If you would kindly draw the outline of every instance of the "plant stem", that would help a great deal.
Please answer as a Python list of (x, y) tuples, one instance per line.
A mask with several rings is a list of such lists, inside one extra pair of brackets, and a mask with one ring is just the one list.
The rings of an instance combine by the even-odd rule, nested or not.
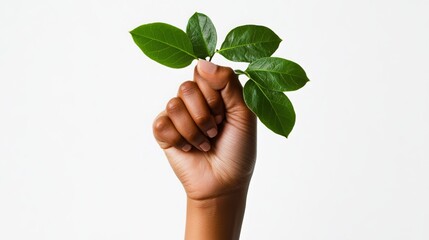
[(215, 49), (217, 50), (213, 53), (214, 54), (210, 56), (209, 61), (210, 63), (213, 57), (219, 50), (220, 49)]

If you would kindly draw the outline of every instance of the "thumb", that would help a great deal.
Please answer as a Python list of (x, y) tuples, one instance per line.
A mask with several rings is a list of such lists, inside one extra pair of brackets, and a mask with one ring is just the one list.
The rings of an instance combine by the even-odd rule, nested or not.
[(231, 68), (222, 66), (219, 66), (207, 61), (199, 59), (196, 72), (199, 77), (197, 77), (197, 81), (205, 81), (209, 87), (215, 90), (220, 92), (223, 101), (227, 112), (237, 107), (243, 107), (247, 108), (244, 102), (242, 88), (237, 76)]

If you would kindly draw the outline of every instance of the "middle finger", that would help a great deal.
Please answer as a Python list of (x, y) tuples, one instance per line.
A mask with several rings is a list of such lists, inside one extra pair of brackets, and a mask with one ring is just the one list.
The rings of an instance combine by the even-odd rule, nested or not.
[(178, 96), (182, 99), (189, 113), (194, 121), (201, 131), (209, 137), (212, 138), (216, 136), (218, 132), (216, 123), (211, 113), (207, 103), (204, 97), (197, 84), (191, 81), (188, 81), (181, 84), (179, 88)]

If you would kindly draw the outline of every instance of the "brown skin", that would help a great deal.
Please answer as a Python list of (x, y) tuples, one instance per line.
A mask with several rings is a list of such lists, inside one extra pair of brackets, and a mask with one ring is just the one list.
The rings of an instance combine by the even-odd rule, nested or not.
[(189, 240), (198, 239), (219, 239), (226, 240), (239, 238), (245, 207), (247, 192), (254, 167), (256, 158), (256, 117), (245, 105), (242, 95), (242, 86), (231, 68), (218, 66), (206, 61), (200, 60), (194, 72), (194, 79), (183, 83), (179, 88), (178, 95), (169, 101), (165, 110), (161, 112), (155, 120), (153, 127), (154, 135), (160, 146), (164, 151), (175, 173), (183, 185), (187, 195), (187, 217), (185, 238)]

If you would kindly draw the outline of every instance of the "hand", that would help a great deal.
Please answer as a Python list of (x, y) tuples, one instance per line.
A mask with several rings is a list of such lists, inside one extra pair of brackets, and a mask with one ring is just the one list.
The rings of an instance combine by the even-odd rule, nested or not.
[(166, 110), (162, 111), (155, 120), (153, 125), (154, 135), (160, 146), (164, 151), (175, 173), (184, 186), (188, 198), (196, 200), (211, 199), (241, 191), (246, 191), (253, 172), (256, 156), (256, 117), (246, 106), (243, 99), (242, 88), (237, 76), (231, 68), (219, 66), (201, 59), (194, 71), (194, 81), (186, 81), (179, 87), (178, 96), (173, 98), (168, 102)]

